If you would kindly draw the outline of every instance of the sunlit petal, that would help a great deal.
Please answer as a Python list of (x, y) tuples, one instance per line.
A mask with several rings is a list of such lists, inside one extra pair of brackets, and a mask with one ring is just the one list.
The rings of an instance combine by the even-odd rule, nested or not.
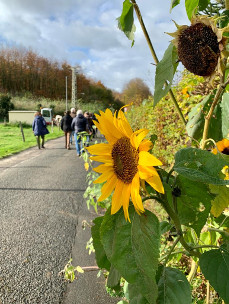
[(144, 166), (161, 166), (162, 164), (163, 163), (154, 156), (148, 152), (144, 151), (141, 151), (139, 154), (139, 165)]
[(117, 177), (114, 175), (113, 174), (112, 178), (105, 183), (102, 187), (101, 192), (102, 193), (98, 200), (98, 202), (100, 202), (104, 200), (108, 197), (109, 197), (112, 192), (114, 189), (116, 185), (117, 181)]

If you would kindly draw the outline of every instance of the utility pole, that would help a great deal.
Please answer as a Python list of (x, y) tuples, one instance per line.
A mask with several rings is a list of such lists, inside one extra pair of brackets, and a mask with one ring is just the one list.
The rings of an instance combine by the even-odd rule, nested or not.
[(72, 105), (75, 109), (77, 102), (77, 74), (76, 67), (71, 67), (72, 73)]
[(67, 76), (65, 77), (66, 81), (66, 113), (67, 111), (68, 103), (67, 90)]

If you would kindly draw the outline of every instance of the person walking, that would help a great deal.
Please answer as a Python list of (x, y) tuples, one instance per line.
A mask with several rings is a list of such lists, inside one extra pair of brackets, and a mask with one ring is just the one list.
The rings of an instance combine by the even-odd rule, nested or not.
[(84, 116), (87, 120), (88, 124), (89, 134), (88, 133), (86, 141), (85, 146), (87, 146), (88, 148), (90, 140), (90, 136), (93, 134), (92, 121), (89, 115), (89, 112), (85, 111), (87, 112), (84, 112)]
[(74, 131), (74, 135), (75, 143), (76, 148), (77, 156), (80, 156), (82, 151), (83, 151), (83, 147), (82, 134), (81, 136), (80, 132), (88, 132), (89, 128), (88, 127), (88, 122), (86, 118), (84, 116), (82, 110), (78, 110), (76, 114), (76, 116), (73, 120), (71, 126)]
[(72, 132), (71, 123), (72, 125), (72, 118), (70, 114), (70, 111), (67, 111), (63, 118), (62, 117), (61, 124), (61, 129), (64, 131), (65, 135), (65, 148), (69, 150), (70, 150), (70, 136)]
[[(38, 148), (39, 150), (42, 146), (42, 148), (46, 148), (44, 146), (44, 139), (46, 134), (49, 134), (49, 132), (46, 126), (46, 122), (44, 118), (43, 117), (40, 112), (37, 112), (36, 111), (34, 120), (32, 124), (32, 128), (35, 136), (36, 136)], [(40, 141), (41, 138), (41, 143)]]
[[(71, 110), (71, 113), (70, 114), (73, 120), (76, 116), (76, 109), (75, 108), (71, 108), (70, 112)], [(74, 130), (73, 130), (70, 135), (70, 144), (72, 144), (72, 139), (74, 136)]]

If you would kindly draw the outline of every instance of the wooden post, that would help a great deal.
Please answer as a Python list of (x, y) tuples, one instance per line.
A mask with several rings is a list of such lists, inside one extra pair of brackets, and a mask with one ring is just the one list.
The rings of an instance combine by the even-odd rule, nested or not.
[(52, 119), (51, 126), (51, 132), (53, 133), (54, 132), (53, 129), (53, 121)]
[(4, 125), (6, 125), (6, 117), (4, 117)]
[(19, 122), (22, 135), (23, 141), (24, 143), (25, 141), (24, 132), (23, 131), (23, 127), (21, 121)]

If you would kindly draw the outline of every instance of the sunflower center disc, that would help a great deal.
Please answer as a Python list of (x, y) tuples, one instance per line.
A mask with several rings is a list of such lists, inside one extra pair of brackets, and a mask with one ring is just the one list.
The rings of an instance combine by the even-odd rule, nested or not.
[(113, 167), (117, 177), (127, 184), (131, 183), (134, 177), (138, 170), (137, 165), (138, 167), (139, 154), (137, 150), (131, 145), (130, 139), (126, 137), (122, 137), (113, 145), (112, 154), (112, 156), (114, 163)]
[(224, 154), (229, 155), (229, 147), (228, 147), (224, 148), (225, 149), (221, 152)]

